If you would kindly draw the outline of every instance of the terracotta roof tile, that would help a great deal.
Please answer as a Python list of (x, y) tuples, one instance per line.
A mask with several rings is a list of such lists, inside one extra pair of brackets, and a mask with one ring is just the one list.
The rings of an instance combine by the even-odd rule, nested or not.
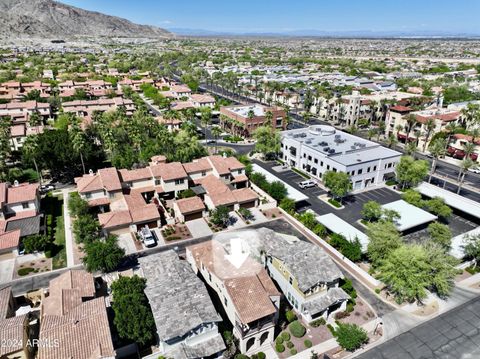
[(176, 203), (179, 209), (182, 214), (188, 214), (193, 212), (197, 212), (205, 209), (205, 206), (201, 199), (197, 196), (194, 196), (194, 197), (177, 200)]
[(0, 249), (3, 250), (9, 249), (13, 249), (17, 248), (19, 244), (21, 231), (22, 230), (18, 229), (15, 230), (3, 233), (0, 234)]
[(157, 178), (161, 177), (165, 181), (170, 181), (175, 179), (179, 179), (188, 177), (181, 163), (179, 162), (174, 162), (170, 163), (163, 163), (156, 165), (150, 167), (153, 175)]
[(34, 183), (30, 184), (28, 183), (24, 183), (17, 186), (9, 186), (7, 190), (7, 203), (17, 203), (31, 201), (35, 200), (37, 196), (39, 185), (38, 183)]

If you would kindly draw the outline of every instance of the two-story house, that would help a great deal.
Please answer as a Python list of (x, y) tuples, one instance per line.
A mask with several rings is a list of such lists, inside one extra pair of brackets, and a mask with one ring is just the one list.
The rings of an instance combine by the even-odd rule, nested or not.
[(186, 257), (195, 272), (202, 276), (205, 282), (215, 291), (228, 319), (233, 327), (233, 333), (239, 342), (239, 348), (242, 353), (247, 354), (258, 352), (261, 348), (274, 340), (275, 323), (277, 322), (280, 303), (280, 294), (261, 264), (248, 256), (239, 258), (236, 254), (235, 245), (238, 241), (226, 242), (214, 240), (186, 247)]
[(170, 250), (139, 259), (140, 266), (144, 276), (147, 280), (145, 292), (152, 310), (157, 332), (158, 349), (153, 354), (152, 358), (158, 358), (159, 355), (170, 358), (181, 359), (217, 357), (225, 350), (225, 345), (218, 329), (218, 325), (222, 321), (213, 304), (204, 283), (194, 273), (187, 262), (180, 259), (175, 251)]

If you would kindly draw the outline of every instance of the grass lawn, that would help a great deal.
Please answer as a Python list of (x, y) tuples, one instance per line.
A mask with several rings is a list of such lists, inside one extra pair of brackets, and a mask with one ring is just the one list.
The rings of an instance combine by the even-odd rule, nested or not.
[(342, 204), (336, 200), (334, 199), (328, 199), (328, 202), (335, 207), (338, 208), (342, 207)]
[(46, 234), (50, 236), (53, 240), (53, 246), (49, 251), (52, 258), (52, 263), (53, 269), (63, 268), (67, 266), (66, 258), (65, 237), (65, 233), (63, 211), (63, 196), (53, 196), (49, 193), (46, 197), (42, 199), (41, 207), (45, 214)]

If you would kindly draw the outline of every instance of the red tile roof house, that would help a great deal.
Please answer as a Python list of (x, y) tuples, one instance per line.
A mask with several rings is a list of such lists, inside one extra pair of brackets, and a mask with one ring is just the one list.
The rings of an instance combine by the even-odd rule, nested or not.
[(113, 345), (104, 297), (96, 297), (94, 279), (92, 275), (83, 270), (71, 270), (50, 281), (49, 294), (42, 300), (39, 339), (41, 343), (51, 343), (51, 345), (39, 345), (37, 359), (62, 359), (66, 358), (77, 359), (106, 358), (115, 358), (115, 351)]
[(25, 102), (13, 102), (5, 104), (0, 104), (0, 117), (4, 117), (9, 116), (14, 120), (14, 123), (23, 122), (28, 122), (28, 116), (35, 112), (39, 114), (45, 121), (52, 117), (52, 114), (50, 106), (48, 103), (42, 103), (34, 101), (27, 101)]
[[(174, 200), (172, 205), (177, 221), (181, 222), (207, 216), (206, 208), (213, 209), (220, 205), (224, 205), (233, 210), (243, 207), (254, 207), (259, 203), (257, 194), (248, 188), (249, 183), (245, 171), (245, 166), (233, 157), (209, 156), (183, 164), (178, 162), (166, 163), (164, 156), (154, 156), (149, 166), (145, 168), (131, 170), (110, 168), (102, 169), (95, 174), (91, 172), (81, 177), (75, 179), (80, 196), (88, 202), (91, 207), (100, 207), (99, 221), (106, 232), (119, 234), (138, 230), (140, 226), (156, 227), (161, 225), (161, 216), (158, 207), (164, 212), (159, 199), (174, 199), (178, 193), (192, 187), (197, 191), (198, 197), (194, 197), (187, 200)], [(165, 213), (166, 219), (169, 220), (169, 214)]]
[(0, 289), (0, 358), (28, 358), (33, 357), (33, 353), (27, 344), (29, 339), (29, 329), (30, 314), (15, 316), (14, 307), (14, 299), (11, 292), (11, 287), (5, 287)]
[(39, 214), (40, 206), (39, 183), (29, 184), (28, 183), (20, 184), (16, 183), (12, 185), (5, 183), (0, 183), (0, 254), (11, 253), (11, 256), (17, 255), (20, 238), (26, 236), (39, 233), (40, 227), (40, 216)]
[(82, 117), (89, 116), (95, 111), (104, 112), (117, 109), (120, 107), (124, 107), (127, 115), (132, 115), (135, 110), (135, 106), (132, 100), (128, 99), (124, 99), (120, 97), (114, 97), (116, 98), (111, 98), (95, 100), (80, 100), (65, 102), (62, 105), (64, 112), (73, 113), (78, 116)]
[(478, 157), (480, 156), (480, 138), (473, 139), (473, 137), (469, 135), (461, 134), (454, 134), (450, 140), (450, 143), (448, 144), (447, 155), (451, 156), (458, 159), (462, 159), (466, 156), (465, 149), (465, 145), (468, 143), (474, 143), (474, 151), (470, 154), (470, 158), (474, 161), (478, 161)]

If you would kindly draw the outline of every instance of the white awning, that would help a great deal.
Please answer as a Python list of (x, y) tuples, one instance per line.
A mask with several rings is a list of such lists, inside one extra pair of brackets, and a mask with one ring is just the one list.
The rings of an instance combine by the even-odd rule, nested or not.
[(316, 217), (317, 221), (324, 225), (331, 232), (339, 234), (343, 236), (348, 240), (353, 242), (357, 237), (362, 247), (362, 251), (366, 252), (369, 240), (366, 234), (365, 234), (345, 221), (332, 213), (323, 215), (317, 215)]
[(292, 199), (296, 202), (298, 202), (303, 201), (308, 199), (308, 196), (305, 195), (301, 192), (288, 184), (273, 174), (254, 163), (252, 167), (254, 172), (260, 173), (262, 174), (266, 177), (267, 181), (272, 182), (278, 181), (284, 184), (286, 188), (288, 193), (288, 197)]
[(464, 241), (467, 236), (471, 236), (480, 234), (480, 227), (478, 227), (470, 231), (459, 235), (453, 238), (452, 239), (450, 253), (453, 256), (461, 260), (464, 256), (464, 250), (463, 248), (465, 244), (465, 241)]
[(447, 190), (425, 182), (422, 182), (416, 189), (423, 195), (430, 198), (439, 197), (443, 199), (447, 205), (451, 207), (473, 216), (480, 219), (480, 203), (477, 202)]
[(395, 221), (395, 224), (398, 230), (402, 232), (433, 221), (437, 219), (438, 217), (422, 209), (410, 204), (403, 200), (399, 200), (383, 205), (382, 208), (387, 209), (394, 210), (400, 214), (400, 218)]

